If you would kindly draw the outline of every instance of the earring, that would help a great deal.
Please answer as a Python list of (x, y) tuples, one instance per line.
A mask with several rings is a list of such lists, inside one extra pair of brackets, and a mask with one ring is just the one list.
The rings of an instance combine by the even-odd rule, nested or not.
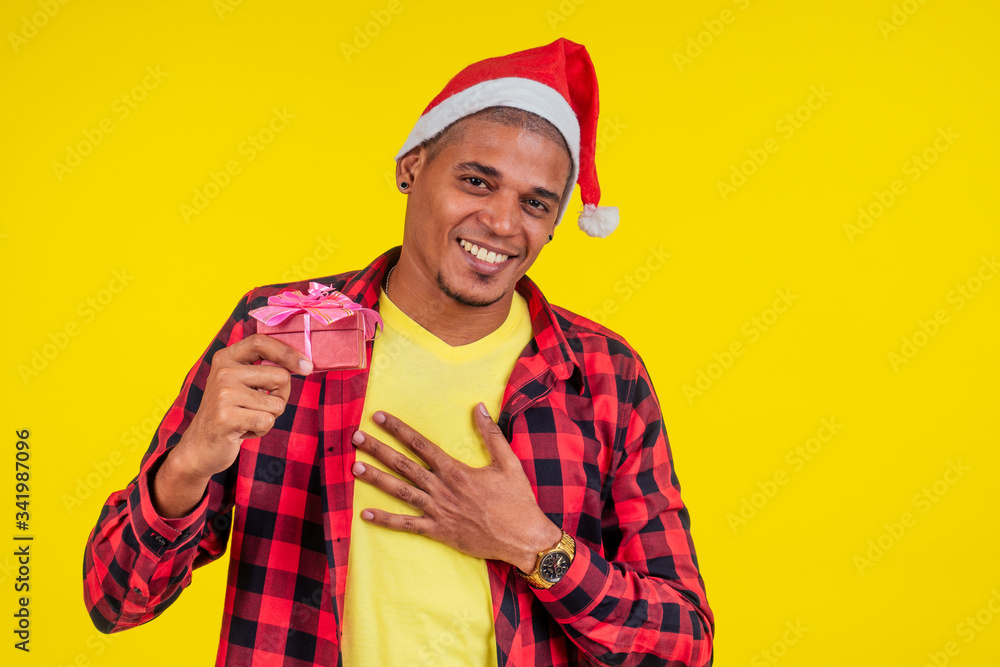
[(408, 187), (408, 183), (404, 181), (400, 183), (400, 188), (404, 190)]
[(552, 241), (553, 239), (553, 235), (551, 234), (549, 235), (548, 236), (548, 241)]

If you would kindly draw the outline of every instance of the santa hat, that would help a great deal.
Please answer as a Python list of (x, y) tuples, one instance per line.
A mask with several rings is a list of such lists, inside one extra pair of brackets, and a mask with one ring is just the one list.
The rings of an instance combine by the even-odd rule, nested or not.
[(415, 147), (430, 139), (458, 120), (489, 107), (500, 106), (519, 108), (536, 114), (551, 122), (563, 135), (572, 156), (571, 175), (559, 209), (556, 224), (561, 220), (574, 185), (579, 182), (584, 209), (579, 216), (579, 226), (590, 236), (606, 237), (617, 227), (619, 217), (617, 207), (598, 207), (600, 195), (595, 163), (596, 132), (598, 116), (598, 88), (595, 70), (585, 47), (561, 37), (548, 45), (484, 60), (470, 65), (457, 74), (427, 106), (396, 157), (397, 161)]

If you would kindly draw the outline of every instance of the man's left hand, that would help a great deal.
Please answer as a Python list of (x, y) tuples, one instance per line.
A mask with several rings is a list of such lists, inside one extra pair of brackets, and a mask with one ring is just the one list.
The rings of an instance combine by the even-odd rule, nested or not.
[(482, 468), (473, 468), (457, 460), (393, 415), (380, 411), (374, 413), (373, 421), (395, 437), (430, 467), (425, 468), (379, 440), (361, 431), (355, 433), (352, 440), (356, 446), (401, 476), (404, 480), (359, 461), (352, 466), (356, 478), (372, 485), (422, 511), (424, 516), (399, 515), (374, 508), (365, 508), (360, 515), (365, 520), (394, 530), (424, 535), (474, 557), (504, 561), (528, 573), (534, 568), (538, 552), (555, 546), (561, 538), (561, 530), (540, 509), (521, 464), (497, 425), (490, 417), (484, 405), (480, 403), (474, 410), (474, 418), (492, 461)]

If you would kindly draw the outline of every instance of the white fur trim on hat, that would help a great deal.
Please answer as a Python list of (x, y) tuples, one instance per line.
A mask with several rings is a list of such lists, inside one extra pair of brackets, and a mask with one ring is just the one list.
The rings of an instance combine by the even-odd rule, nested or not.
[(580, 127), (576, 114), (563, 96), (553, 88), (534, 80), (520, 77), (506, 77), (481, 82), (456, 93), (440, 102), (417, 121), (395, 159), (398, 160), (415, 147), (432, 138), (457, 120), (487, 108), (497, 106), (513, 107), (534, 113), (551, 122), (562, 134), (570, 150), (572, 157), (570, 178), (563, 196), (556, 225), (561, 220), (578, 177), (580, 145)]

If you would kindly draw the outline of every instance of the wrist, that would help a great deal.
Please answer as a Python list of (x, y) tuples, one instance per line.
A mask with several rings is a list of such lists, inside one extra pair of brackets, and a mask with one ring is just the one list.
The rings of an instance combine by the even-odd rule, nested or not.
[(529, 533), (530, 537), (515, 559), (510, 562), (523, 573), (530, 573), (535, 567), (540, 552), (550, 549), (557, 545), (562, 537), (562, 529), (546, 518), (544, 525), (539, 526), (536, 530)]
[(206, 468), (199, 459), (198, 453), (205, 449), (196, 442), (182, 436), (177, 445), (172, 448), (161, 466), (161, 470), (167, 469), (170, 475), (184, 485), (206, 483), (210, 479), (214, 472)]
[(561, 538), (557, 544), (540, 552), (537, 557), (535, 565), (529, 573), (518, 570), (519, 575), (526, 580), (529, 586), (536, 589), (548, 589), (557, 584), (564, 578), (573, 562), (576, 550), (576, 543), (572, 536), (561, 530)]
[(168, 452), (166, 457), (152, 475), (152, 500), (157, 511), (163, 518), (177, 518), (187, 515), (200, 501), (212, 475), (199, 474), (191, 465), (187, 456), (187, 450), (180, 443)]

